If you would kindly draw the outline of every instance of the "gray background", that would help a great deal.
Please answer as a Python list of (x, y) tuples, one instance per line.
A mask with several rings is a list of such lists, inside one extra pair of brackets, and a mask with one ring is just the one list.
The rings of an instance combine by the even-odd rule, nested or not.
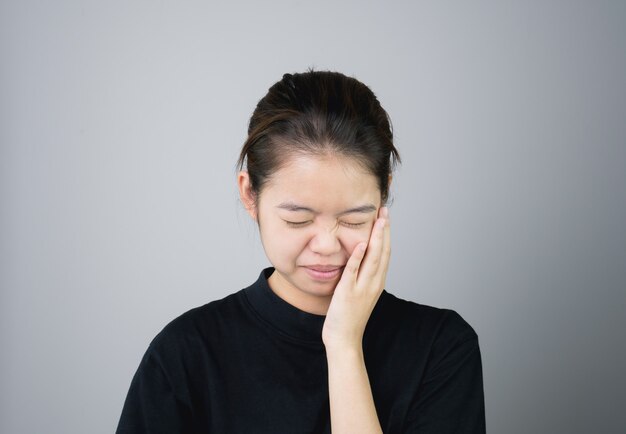
[(121, 1), (0, 1), (0, 433), (110, 433), (114, 430), (132, 376), (149, 341), (166, 323), (184, 311), (248, 286), (266, 263), (255, 228), (237, 201), (234, 166), (254, 104), (283, 73), (315, 68), (339, 70), (370, 84), (390, 113), (404, 162), (394, 181), (392, 206), (393, 254), (387, 290), (403, 298), (459, 311), (478, 332), (483, 353), (488, 430), (492, 433), (618, 433), (626, 426), (626, 149), (626, 1), (301, 2)]

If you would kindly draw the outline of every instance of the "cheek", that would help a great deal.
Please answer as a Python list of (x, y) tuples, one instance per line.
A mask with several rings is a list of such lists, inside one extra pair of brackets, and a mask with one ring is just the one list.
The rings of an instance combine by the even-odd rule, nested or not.
[(292, 230), (279, 223), (275, 224), (269, 224), (269, 221), (267, 226), (262, 228), (261, 235), (263, 244), (270, 260), (281, 261), (292, 260), (298, 256), (307, 245), (308, 240), (303, 231)]
[(346, 230), (342, 235), (342, 244), (350, 256), (358, 244), (363, 242), (368, 243), (373, 225), (370, 225), (368, 228), (360, 230)]

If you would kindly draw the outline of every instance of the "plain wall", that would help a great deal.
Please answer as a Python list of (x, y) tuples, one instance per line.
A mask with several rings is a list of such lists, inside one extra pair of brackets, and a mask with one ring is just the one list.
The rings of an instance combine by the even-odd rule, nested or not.
[(60, 1), (0, 0), (0, 433), (111, 433), (115, 429), (131, 379), (150, 340), (166, 323), (186, 310), (235, 292), (253, 282), (266, 262), (255, 227), (237, 200), (234, 166), (254, 105), (283, 73), (312, 68), (338, 70), (368, 83), (391, 115), (403, 163), (392, 184), (393, 255), (386, 290), (402, 298), (456, 310), (478, 331), (483, 357), (488, 429), (489, 433), (618, 433), (626, 426), (626, 30), (625, 1), (436, 1), (428, 2), (314, 1)]

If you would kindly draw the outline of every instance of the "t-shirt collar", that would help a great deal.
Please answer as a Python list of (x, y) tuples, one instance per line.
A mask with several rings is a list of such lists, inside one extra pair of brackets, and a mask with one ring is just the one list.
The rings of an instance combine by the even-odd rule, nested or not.
[(310, 344), (324, 345), (321, 337), (323, 326), (326, 316), (314, 314), (303, 311), (284, 300), (272, 291), (268, 283), (268, 279), (274, 271), (274, 267), (268, 267), (262, 271), (256, 282), (243, 290), (244, 294), (254, 310), (258, 313), (262, 320), (284, 337), (284, 338)]

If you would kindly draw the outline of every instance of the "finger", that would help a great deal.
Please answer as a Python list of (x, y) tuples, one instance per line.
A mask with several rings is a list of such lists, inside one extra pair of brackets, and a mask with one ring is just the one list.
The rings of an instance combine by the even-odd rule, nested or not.
[(365, 254), (366, 248), (367, 247), (366, 243), (362, 242), (357, 245), (351, 255), (344, 268), (342, 275), (341, 280), (347, 279), (354, 282), (356, 279), (359, 272), (360, 267)]
[(389, 212), (388, 207), (385, 206), (380, 208), (379, 213), (380, 217), (384, 219), (384, 224), (382, 232), (382, 243), (380, 254), (380, 264), (377, 270), (376, 275), (381, 279), (379, 280), (384, 281), (388, 267), (390, 256), (391, 247), (390, 226)]
[(384, 218), (379, 218), (375, 223), (372, 231), (365, 256), (361, 268), (359, 275), (364, 275), (369, 281), (378, 271), (381, 263), (383, 242), (384, 238), (385, 220)]
[(384, 217), (386, 222), (384, 230), (383, 241), (381, 265), (381, 269), (383, 272), (383, 282), (389, 265), (391, 253), (391, 243), (390, 224), (389, 213), (388, 208), (385, 207)]

